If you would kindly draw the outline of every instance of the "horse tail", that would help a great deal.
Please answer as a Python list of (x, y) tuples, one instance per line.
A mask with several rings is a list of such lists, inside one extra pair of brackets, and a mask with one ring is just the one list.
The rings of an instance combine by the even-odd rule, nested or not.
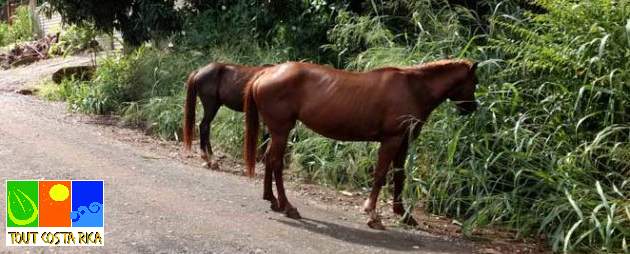
[(183, 138), (184, 147), (187, 152), (191, 150), (193, 135), (193, 128), (195, 120), (196, 101), (197, 93), (197, 88), (196, 75), (198, 71), (196, 70), (189, 74), (186, 84), (187, 88), (187, 92), (186, 97), (184, 108)]
[(253, 89), (256, 78), (253, 78), (247, 85), (245, 89), (245, 96), (244, 107), (246, 118), (245, 139), (244, 154), (247, 170), (247, 175), (253, 178), (255, 171), (256, 154), (259, 128), (259, 116), (257, 108), (253, 96)]

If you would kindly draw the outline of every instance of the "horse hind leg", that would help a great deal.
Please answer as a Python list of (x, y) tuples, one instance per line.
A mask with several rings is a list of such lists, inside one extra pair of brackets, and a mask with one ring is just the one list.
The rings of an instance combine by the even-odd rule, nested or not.
[(402, 143), (402, 138), (397, 137), (384, 140), (381, 144), (379, 149), (378, 160), (374, 173), (374, 180), (373, 187), (368, 199), (364, 202), (364, 211), (368, 214), (369, 218), (367, 224), (370, 228), (384, 230), (385, 228), (382, 223), (379, 215), (376, 209), (376, 206), (379, 194), (382, 187), (385, 182), (387, 173), (390, 167), (391, 163), (398, 151)]
[(200, 130), (200, 143), (201, 155), (202, 159), (206, 162), (205, 166), (212, 169), (218, 169), (218, 164), (213, 158), (213, 153), (210, 141), (210, 134), (211, 124), (220, 106), (216, 103), (201, 101), (204, 106), (204, 116), (199, 126)]
[(297, 219), (302, 219), (297, 209), (289, 202), (285, 192), (283, 181), (283, 167), (284, 165), (283, 160), (290, 128), (288, 130), (280, 132), (271, 133), (271, 141), (265, 161), (266, 171), (266, 175), (272, 171), (275, 178), (276, 186), (278, 195), (277, 206), (278, 210), (284, 211), (285, 215), (290, 218)]
[(394, 169), (393, 178), (394, 185), (393, 206), (393, 213), (402, 216), (402, 222), (407, 225), (414, 226), (418, 225), (417, 221), (412, 217), (410, 213), (406, 213), (403, 204), (402, 197), (402, 193), (406, 176), (405, 174), (404, 165), (406, 159), (408, 147), (408, 140), (409, 139), (405, 138), (394, 159), (393, 164), (393, 171)]

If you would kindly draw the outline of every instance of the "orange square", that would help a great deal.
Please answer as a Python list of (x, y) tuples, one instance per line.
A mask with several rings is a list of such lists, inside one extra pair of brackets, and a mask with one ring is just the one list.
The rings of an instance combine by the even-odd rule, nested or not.
[(40, 227), (71, 227), (71, 222), (70, 214), (71, 210), (71, 181), (39, 181), (39, 207), (40, 211), (39, 224)]

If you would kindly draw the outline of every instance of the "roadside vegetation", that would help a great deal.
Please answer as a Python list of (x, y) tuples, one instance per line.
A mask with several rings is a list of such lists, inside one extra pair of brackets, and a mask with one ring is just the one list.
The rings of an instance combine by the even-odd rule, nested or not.
[[(33, 24), (33, 18), (29, 6), (21, 5), (15, 9), (15, 12), (11, 19), (11, 25), (0, 20), (0, 68), (5, 69), (31, 64), (31, 63), (57, 55), (66, 56), (79, 53), (90, 52), (94, 53), (100, 49), (100, 47), (95, 39), (97, 35), (102, 35), (102, 31), (95, 29), (93, 25), (85, 23), (77, 25), (72, 25), (60, 27), (55, 31), (55, 29), (48, 29), (48, 34), (41, 36), (35, 33), (38, 29), (34, 29), (37, 24)], [(40, 10), (46, 10), (45, 6), (41, 6), (38, 12), (46, 12)], [(0, 3), (0, 7), (4, 8), (4, 5)]]
[(87, 24), (82, 25), (70, 25), (65, 27), (59, 31), (59, 40), (55, 44), (51, 45), (50, 53), (56, 55), (66, 56), (85, 52), (89, 50), (99, 50), (100, 45), (95, 41), (96, 37), (102, 34), (91, 26)]
[[(411, 147), (406, 169), (409, 176), (404, 194), (412, 201), (408, 207), (421, 203), (430, 212), (455, 218), (461, 222), (465, 235), (481, 227), (496, 226), (512, 229), (518, 237), (544, 238), (554, 252), (590, 252), (629, 253), (630, 229), (630, 35), (630, 2), (601, 0), (573, 1), (538, 0), (533, 4), (522, 1), (481, 1), (470, 7), (439, 0), (398, 1), (367, 1), (357, 7), (353, 1), (292, 1), (280, 11), (274, 6), (246, 0), (180, 9), (181, 31), (163, 36), (124, 55), (112, 56), (102, 60), (92, 81), (65, 80), (60, 86), (49, 86), (42, 91), (47, 98), (66, 100), (71, 110), (89, 113), (119, 115), (129, 125), (138, 126), (163, 139), (180, 139), (185, 77), (190, 71), (207, 63), (217, 61), (253, 65), (305, 60), (352, 70), (366, 70), (383, 66), (405, 66), (442, 58), (470, 58), (480, 62), (478, 98), (481, 104), (480, 110), (471, 116), (458, 116), (449, 102), (438, 108)], [(299, 126), (290, 139), (291, 167), (302, 178), (340, 189), (361, 189), (371, 186), (371, 168), (375, 162), (377, 144), (331, 141)], [(211, 141), (225, 151), (239, 159), (242, 145), (243, 116), (223, 108), (213, 123)], [(165, 39), (173, 46), (157, 46)]]
[(33, 39), (33, 32), (32, 23), (27, 5), (18, 7), (14, 16), (13, 17), (12, 24), (8, 25), (6, 22), (0, 21), (0, 47), (4, 47), (18, 42), (29, 41)]

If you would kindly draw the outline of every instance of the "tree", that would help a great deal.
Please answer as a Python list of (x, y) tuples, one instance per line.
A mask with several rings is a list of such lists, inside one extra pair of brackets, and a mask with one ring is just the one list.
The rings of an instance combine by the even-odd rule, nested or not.
[(106, 1), (96, 0), (48, 0), (51, 6), (51, 10), (56, 11), (61, 15), (64, 22), (70, 24), (82, 25), (87, 24), (93, 24), (95, 28), (104, 32), (111, 33), (115, 29), (121, 32), (124, 42), (129, 45), (136, 46), (146, 41), (167, 36), (176, 31), (181, 30), (181, 22), (174, 7), (174, 0), (150, 1), (152, 0), (110, 0)]

